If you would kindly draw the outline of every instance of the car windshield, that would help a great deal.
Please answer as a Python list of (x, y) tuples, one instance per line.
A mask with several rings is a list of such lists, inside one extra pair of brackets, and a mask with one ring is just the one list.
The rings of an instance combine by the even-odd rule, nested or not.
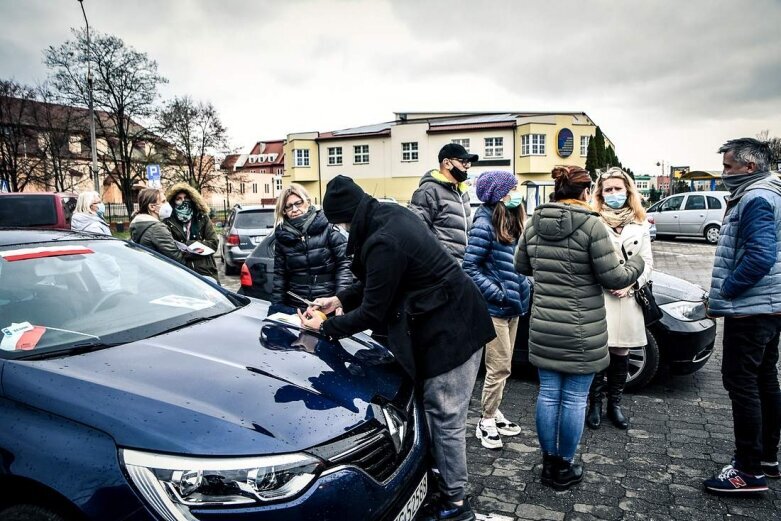
[(274, 211), (243, 211), (237, 214), (235, 225), (238, 228), (273, 228), (274, 224)]
[(139, 340), (232, 311), (238, 307), (237, 302), (198, 277), (134, 245), (117, 240), (83, 240), (40, 243), (0, 247), (0, 358), (11, 358), (65, 354)]
[(53, 225), (57, 223), (57, 216), (54, 199), (53, 197), (35, 195), (33, 196), (14, 195), (12, 196), (0, 197), (0, 227), (20, 227), (43, 226)]

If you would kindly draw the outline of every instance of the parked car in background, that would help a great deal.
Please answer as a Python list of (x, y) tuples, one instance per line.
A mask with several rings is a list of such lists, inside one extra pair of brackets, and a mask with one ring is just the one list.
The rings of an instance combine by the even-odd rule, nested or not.
[[(656, 375), (660, 367), (665, 366), (669, 368), (671, 374), (682, 375), (694, 373), (703, 367), (712, 355), (716, 334), (716, 321), (706, 316), (706, 306), (707, 292), (701, 287), (676, 277), (654, 270), (651, 277), (655, 299), (664, 313), (660, 321), (646, 328), (648, 344), (642, 347), (630, 348), (629, 359), (629, 372), (626, 386), (627, 390), (637, 390), (648, 384)], [(528, 328), (529, 314), (519, 322), (513, 358), (513, 363), (520, 366), (528, 364)]]
[(274, 230), (274, 208), (261, 206), (236, 205), (230, 212), (222, 229), (221, 236), (221, 252), (224, 265), (224, 271), (226, 275), (232, 275), (237, 273), (252, 250), (268, 235)]
[(76, 206), (78, 195), (70, 193), (36, 192), (24, 192), (20, 193), (0, 193), (0, 228), (7, 227), (41, 228), (54, 229), (70, 229), (71, 217)]
[[(647, 329), (648, 345), (630, 349), (628, 389), (639, 389), (651, 381), (661, 366), (668, 366), (673, 374), (691, 374), (703, 367), (712, 354), (716, 332), (715, 320), (706, 317), (705, 311), (706, 291), (700, 287), (684, 280), (655, 270), (652, 274), (654, 296), (665, 314), (661, 320)], [(271, 298), (273, 285), (274, 237), (270, 235), (260, 243), (247, 259), (242, 270), (240, 294), (267, 300)], [(528, 341), (529, 315), (520, 320), (513, 357), (514, 364), (528, 364)]]
[(385, 348), (361, 333), (335, 342), (268, 313), (267, 303), (233, 294), (178, 264), (137, 245), (107, 237), (86, 239), (83, 234), (64, 231), (18, 229), (0, 231), (0, 487), (0, 519), (35, 521), (171, 520), (412, 520), (430, 488), (423, 420), (411, 381)]
[(720, 229), (726, 209), (726, 197), (730, 195), (728, 191), (702, 191), (677, 194), (666, 198), (656, 203), (648, 209), (648, 215), (654, 219), (658, 236), (678, 236), (703, 237), (711, 244), (717, 244)]
[(652, 242), (656, 240), (657, 232), (657, 231), (654, 218), (650, 215), (647, 215), (647, 220), (649, 224), (650, 225), (649, 230), (650, 239)]

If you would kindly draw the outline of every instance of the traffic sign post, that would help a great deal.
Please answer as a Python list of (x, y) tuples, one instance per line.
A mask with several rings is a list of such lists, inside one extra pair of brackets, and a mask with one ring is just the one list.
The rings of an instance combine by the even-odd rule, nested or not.
[(146, 166), (146, 176), (149, 188), (161, 188), (161, 174), (160, 165), (154, 164), (150, 164)]

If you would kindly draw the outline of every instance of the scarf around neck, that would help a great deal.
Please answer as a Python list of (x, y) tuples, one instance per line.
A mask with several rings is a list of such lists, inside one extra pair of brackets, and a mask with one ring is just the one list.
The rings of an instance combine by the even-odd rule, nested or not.
[(605, 206), (600, 213), (600, 217), (609, 227), (613, 229), (626, 226), (626, 225), (637, 221), (634, 211), (631, 207), (627, 206), (621, 208), (615, 209)]

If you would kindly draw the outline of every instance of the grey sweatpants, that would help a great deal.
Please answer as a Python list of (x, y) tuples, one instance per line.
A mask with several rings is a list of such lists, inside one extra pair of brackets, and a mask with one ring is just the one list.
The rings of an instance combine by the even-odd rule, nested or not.
[(467, 481), (466, 442), (466, 422), (469, 404), (483, 353), (481, 348), (466, 362), (448, 372), (426, 380), (423, 384), (423, 404), (428, 425), (435, 465), (439, 468), (442, 491), (450, 501), (464, 500)]

